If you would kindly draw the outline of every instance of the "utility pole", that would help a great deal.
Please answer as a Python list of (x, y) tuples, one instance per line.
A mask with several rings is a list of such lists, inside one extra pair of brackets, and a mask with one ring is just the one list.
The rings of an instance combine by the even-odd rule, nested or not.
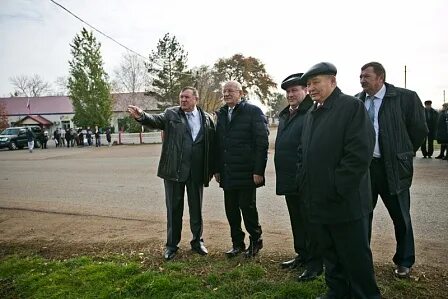
[(405, 64), (404, 69), (404, 88), (406, 88), (407, 82), (407, 67)]

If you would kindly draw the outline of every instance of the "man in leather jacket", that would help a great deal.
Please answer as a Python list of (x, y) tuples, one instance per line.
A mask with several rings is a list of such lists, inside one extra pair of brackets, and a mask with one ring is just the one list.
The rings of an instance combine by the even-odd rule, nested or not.
[[(415, 253), (413, 232), (410, 213), (410, 193), (409, 189), (412, 183), (413, 171), (413, 158), (417, 150), (421, 145), (428, 131), (426, 124), (423, 106), (416, 92), (407, 89), (399, 88), (385, 82), (386, 75), (384, 67), (379, 62), (371, 62), (366, 64), (361, 68), (360, 81), (363, 91), (355, 96), (363, 101), (375, 129), (375, 144), (372, 161), (370, 167), (373, 209), (380, 195), (393, 221), (397, 243), (396, 250), (393, 260), (396, 266), (394, 272), (397, 277), (404, 278), (409, 276), (410, 270), (415, 261)], [(371, 226), (373, 215), (373, 210), (370, 216), (370, 226), (369, 241), (371, 236)]]
[(163, 257), (168, 261), (175, 257), (181, 237), (184, 196), (186, 188), (190, 218), (190, 227), (193, 237), (190, 243), (192, 250), (202, 255), (208, 254), (202, 238), (203, 226), (202, 211), (203, 187), (207, 186), (213, 174), (211, 164), (213, 160), (211, 156), (214, 137), (214, 124), (210, 115), (197, 106), (199, 99), (198, 91), (193, 87), (184, 87), (179, 95), (180, 105), (166, 109), (163, 113), (152, 115), (146, 113), (140, 108), (132, 105), (128, 105), (128, 112), (143, 125), (153, 129), (159, 129), (164, 131), (162, 149), (157, 175), (164, 179), (167, 213), (167, 236), (166, 249)]

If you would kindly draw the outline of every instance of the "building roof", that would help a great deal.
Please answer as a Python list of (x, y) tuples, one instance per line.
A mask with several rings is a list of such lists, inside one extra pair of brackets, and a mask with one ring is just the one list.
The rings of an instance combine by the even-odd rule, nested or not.
[(51, 126), (53, 123), (47, 119), (39, 115), (28, 115), (26, 116), (14, 124), (17, 125), (25, 123), (27, 119), (30, 119), (36, 122), (37, 124), (45, 126)]
[(28, 97), (20, 97), (0, 98), (0, 102), (5, 103), (6, 112), (8, 116), (12, 116), (34, 114), (67, 114), (74, 113), (73, 108), (71, 102), (69, 98), (65, 96), (47, 96), (45, 97), (29, 97), (30, 109), (27, 109)]
[[(68, 96), (46, 96), (44, 97), (16, 97), (0, 98), (0, 103), (5, 103), (6, 112), (8, 116), (35, 115), (66, 114), (73, 114), (74, 112), (72, 102)], [(122, 93), (112, 94), (113, 102), (113, 112), (123, 112), (127, 110), (127, 105), (132, 104), (140, 107), (146, 111), (154, 111), (158, 110), (157, 101), (155, 97), (151, 95), (146, 95), (142, 92), (136, 93)], [(29, 98), (30, 108), (29, 110), (27, 106)]]

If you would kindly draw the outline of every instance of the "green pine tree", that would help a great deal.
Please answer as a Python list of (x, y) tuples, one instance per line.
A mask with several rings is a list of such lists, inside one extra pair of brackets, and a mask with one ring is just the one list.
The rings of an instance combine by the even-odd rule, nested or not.
[(101, 44), (97, 41), (92, 32), (88, 32), (84, 27), (80, 34), (76, 35), (71, 45), (71, 53), (73, 57), (69, 62), (70, 70), (70, 75), (68, 82), (69, 95), (73, 104), (75, 113), (73, 120), (76, 126), (87, 127), (93, 128), (94, 126), (103, 127), (109, 127), (112, 114), (112, 98), (110, 95), (110, 88), (108, 82), (108, 77), (103, 68), (102, 57), (100, 51)]
[(181, 88), (187, 85), (191, 85), (193, 80), (192, 81), (191, 73), (187, 68), (187, 60), (188, 54), (177, 40), (175, 36), (171, 37), (168, 32), (163, 38), (159, 40), (157, 47), (157, 51), (153, 51), (149, 56), (148, 71), (154, 77), (150, 91), (157, 93), (165, 101), (173, 105), (178, 105), (178, 98)]

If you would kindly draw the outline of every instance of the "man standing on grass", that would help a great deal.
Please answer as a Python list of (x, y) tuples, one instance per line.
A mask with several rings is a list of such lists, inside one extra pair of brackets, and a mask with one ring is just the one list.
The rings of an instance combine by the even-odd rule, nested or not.
[(170, 260), (175, 257), (181, 239), (182, 221), (184, 205), (184, 196), (186, 188), (190, 218), (190, 227), (193, 237), (190, 243), (192, 250), (201, 255), (208, 255), (202, 236), (203, 230), (202, 208), (203, 186), (207, 187), (212, 176), (213, 149), (214, 131), (214, 124), (210, 115), (197, 106), (199, 99), (198, 91), (193, 87), (186, 87), (181, 90), (179, 97), (180, 105), (166, 109), (163, 113), (153, 115), (145, 113), (141, 108), (129, 104), (128, 111), (133, 117), (143, 125), (153, 129), (159, 129), (164, 131), (164, 135), (158, 171), (158, 176), (164, 179), (167, 214), (167, 240), (164, 255), (165, 260)]

